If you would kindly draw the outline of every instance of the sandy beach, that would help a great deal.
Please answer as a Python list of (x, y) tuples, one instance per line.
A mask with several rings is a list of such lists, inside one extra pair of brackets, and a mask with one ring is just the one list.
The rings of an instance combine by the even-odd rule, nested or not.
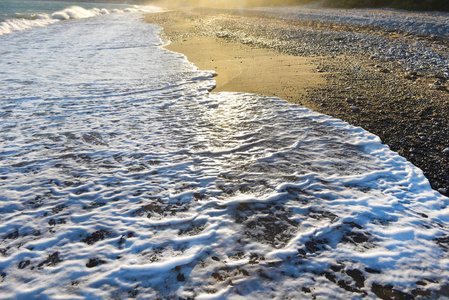
[[(379, 136), (385, 144), (423, 170), (433, 188), (446, 195), (449, 187), (449, 145), (448, 141), (449, 123), (446, 117), (449, 107), (447, 103), (447, 61), (448, 45), (447, 32), (435, 29), (448, 15), (444, 13), (412, 13), (389, 10), (343, 10), (294, 8), (223, 9), (196, 8), (176, 9), (164, 13), (147, 15), (145, 21), (157, 24), (163, 27), (162, 37), (171, 42), (166, 48), (182, 53), (200, 69), (217, 71), (217, 87), (214, 91), (246, 92), (278, 97), (335, 117), (361, 127)], [(401, 20), (415, 18), (415, 26)]]
[(224, 41), (214, 37), (194, 37), (176, 41), (167, 46), (169, 50), (182, 53), (200, 69), (205, 70), (213, 70), (217, 72), (216, 80), (217, 86), (213, 92), (220, 92), (224, 91), (253, 93), (279, 97), (283, 99), (296, 100), (298, 96), (306, 94), (306, 90), (318, 87), (325, 82), (324, 78), (314, 71), (316, 60), (307, 58), (277, 53), (273, 50), (249, 47), (240, 43)]

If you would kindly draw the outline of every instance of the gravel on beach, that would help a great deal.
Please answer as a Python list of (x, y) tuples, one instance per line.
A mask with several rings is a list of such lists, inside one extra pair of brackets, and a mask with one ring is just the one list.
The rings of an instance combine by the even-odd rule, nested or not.
[(184, 26), (171, 26), (171, 30), (164, 30), (163, 37), (171, 41), (196, 36), (208, 36), (241, 43), (250, 47), (269, 48), (285, 54), (317, 58), (316, 71), (323, 74), (327, 83), (319, 88), (307, 90), (307, 94), (289, 100), (364, 128), (380, 137), (382, 142), (420, 168), (429, 180), (433, 188), (448, 196), (449, 184), (449, 122), (447, 116), (449, 109), (449, 13), (433, 12), (409, 12), (385, 9), (379, 10), (368, 9), (348, 10), (295, 7), (273, 8), (217, 9), (202, 8), (178, 9), (159, 14), (147, 15), (146, 21), (163, 25), (183, 20)]

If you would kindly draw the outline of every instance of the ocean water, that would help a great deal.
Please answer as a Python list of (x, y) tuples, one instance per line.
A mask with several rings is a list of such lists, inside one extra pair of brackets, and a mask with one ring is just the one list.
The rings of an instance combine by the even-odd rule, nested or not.
[(242, 93), (208, 93), (215, 85), (213, 71), (200, 71), (182, 55), (162, 49), (159, 27), (141, 22), (142, 7), (131, 11), (62, 21), (0, 35), (0, 298), (137, 299), (176, 298), (214, 299), (244, 299), (373, 298), (387, 294), (399, 296), (433, 293), (435, 297), (444, 296), (449, 283), (449, 200), (432, 189), (421, 171), (381, 143), (377, 136), (338, 120), (276, 98)]
[(127, 4), (86, 2), (54, 1), (49, 0), (45, 1), (33, 0), (24, 1), (10, 0), (0, 0), (0, 35), (7, 34), (15, 31), (19, 31), (38, 27), (42, 27), (63, 20), (86, 18), (98, 15), (135, 11), (139, 9), (145, 9), (142, 7), (134, 6)]

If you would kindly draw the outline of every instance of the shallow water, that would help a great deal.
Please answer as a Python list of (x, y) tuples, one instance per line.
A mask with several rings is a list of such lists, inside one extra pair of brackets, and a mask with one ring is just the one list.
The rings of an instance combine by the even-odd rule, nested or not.
[(409, 295), (423, 281), (423, 290), (437, 291), (448, 282), (448, 200), (432, 189), (421, 171), (380, 143), (379, 138), (361, 129), (276, 98), (240, 93), (208, 93), (215, 85), (212, 72), (199, 71), (181, 55), (164, 50), (157, 36), (161, 28), (138, 21), (140, 14), (116, 14), (57, 23), (50, 26), (3, 35), (0, 42), (0, 121), (0, 294), (2, 298), (57, 297), (64, 295), (71, 298), (169, 298), (173, 297), (218, 298), (350, 297), (375, 296), (376, 291), (389, 284)]

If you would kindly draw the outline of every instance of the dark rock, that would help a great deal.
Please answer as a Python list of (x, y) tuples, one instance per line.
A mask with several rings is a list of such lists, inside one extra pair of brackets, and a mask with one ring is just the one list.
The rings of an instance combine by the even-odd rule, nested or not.
[(306, 287), (302, 287), (303, 288), (301, 290), (305, 293), (311, 293), (311, 292), (310, 288)]
[(306, 256), (306, 251), (302, 249), (298, 249), (300, 250), (296, 250), (298, 251), (298, 255), (297, 256), (301, 258), (305, 258)]
[(418, 297), (423, 297), (430, 296), (431, 294), (431, 292), (429, 290), (415, 289), (413, 290), (412, 291), (413, 296)]
[(60, 212), (66, 208), (66, 206), (64, 205), (59, 205), (59, 206), (52, 208), (52, 212), (55, 214), (59, 213)]
[(370, 268), (366, 267), (368, 268), (365, 268), (365, 271), (369, 273), (376, 274), (381, 274), (381, 271), (374, 269)]
[(19, 232), (20, 231), (16, 230), (15, 231), (11, 233), (6, 236), (6, 239), (17, 239), (19, 236)]
[(181, 273), (180, 272), (177, 276), (177, 281), (180, 282), (184, 282), (185, 280), (185, 276)]
[(18, 265), (18, 268), (21, 269), (23, 269), (27, 267), (31, 263), (30, 260), (23, 260), (25, 261), (21, 261)]
[(386, 285), (384, 286), (373, 283), (372, 286), (371, 291), (377, 296), (382, 299), (387, 300), (396, 299), (413, 300), (414, 298), (412, 295), (404, 293), (398, 290), (394, 289), (392, 285)]
[(446, 250), (449, 250), (449, 236), (445, 236), (443, 237), (435, 238), (436, 243), (442, 248)]
[(52, 266), (58, 264), (58, 263), (63, 261), (63, 260), (59, 258), (59, 252), (54, 252), (53, 254), (49, 255), (47, 259), (44, 261), (40, 263), (39, 263), (37, 267), (40, 268), (45, 265), (48, 266)]
[(106, 263), (105, 262), (105, 261), (98, 258), (90, 258), (87, 264), (86, 263), (86, 267), (91, 268), (92, 268), (98, 265)]
[(97, 242), (104, 239), (106, 237), (110, 236), (111, 233), (108, 231), (103, 229), (98, 231), (97, 231), (86, 237), (82, 240), (85, 243), (89, 245), (92, 245)]
[(447, 284), (443, 286), (440, 288), (441, 289), (437, 291), (437, 293), (442, 295), (446, 297), (449, 297), (449, 284)]
[(336, 282), (336, 277), (335, 275), (328, 272), (325, 272), (324, 275), (328, 280), (333, 282), (336, 283), (337, 281)]
[(353, 278), (356, 283), (356, 287), (359, 288), (365, 287), (364, 286), (365, 278), (363, 274), (360, 270), (354, 269), (350, 270), (349, 269), (346, 273), (351, 277)]
[(338, 282), (338, 286), (350, 292), (358, 292), (360, 291), (356, 289), (347, 284), (344, 280), (339, 280)]
[(220, 273), (214, 272), (216, 273), (212, 273), (212, 277), (218, 281), (223, 281), (225, 280), (222, 275), (218, 274)]
[(344, 265), (340, 265), (336, 266), (338, 265), (334, 265), (330, 267), (334, 272), (338, 272), (342, 271), (345, 267)]

